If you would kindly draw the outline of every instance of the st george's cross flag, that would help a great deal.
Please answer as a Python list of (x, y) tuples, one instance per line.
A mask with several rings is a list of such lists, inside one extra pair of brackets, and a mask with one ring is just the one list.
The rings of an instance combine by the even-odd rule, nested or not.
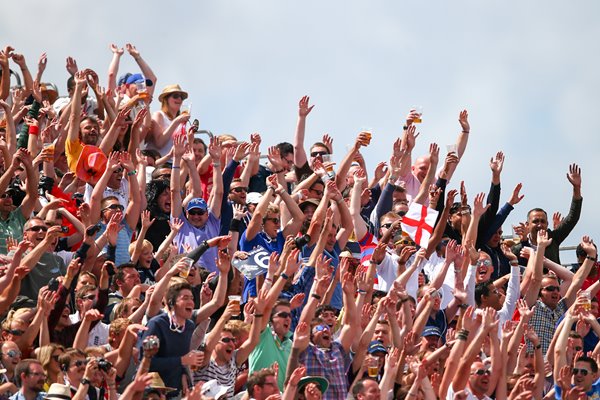
[(429, 208), (421, 204), (415, 203), (414, 202), (410, 205), (409, 209), (402, 219), (401, 225), (403, 230), (413, 239), (415, 243), (421, 247), (427, 247), (430, 238), (433, 232), (433, 228), (438, 215), (438, 211)]

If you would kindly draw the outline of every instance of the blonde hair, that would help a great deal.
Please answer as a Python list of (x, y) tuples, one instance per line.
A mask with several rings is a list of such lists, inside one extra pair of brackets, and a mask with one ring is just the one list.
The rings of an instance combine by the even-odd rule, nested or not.
[(51, 344), (40, 347), (37, 352), (37, 359), (41, 364), (45, 372), (47, 372), (49, 366), (52, 359), (52, 354), (58, 349), (64, 353), (65, 349), (62, 345), (54, 343), (49, 343)]
[(127, 328), (131, 323), (130, 319), (124, 318), (116, 318), (110, 323), (109, 328), (109, 336), (114, 334), (114, 336), (118, 335), (123, 331), (127, 329)]
[[(152, 244), (148, 240), (144, 239), (143, 240), (142, 251), (147, 250), (153, 251), (153, 247)], [(131, 243), (130, 244), (128, 250), (129, 251), (129, 255), (132, 256), (134, 251), (137, 244), (137, 240)]]

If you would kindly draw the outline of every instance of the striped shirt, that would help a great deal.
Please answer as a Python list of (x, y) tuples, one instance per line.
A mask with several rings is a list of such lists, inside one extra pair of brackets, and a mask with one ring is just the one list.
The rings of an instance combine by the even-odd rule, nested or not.
[(219, 383), (219, 385), (228, 387), (227, 398), (232, 398), (234, 395), (234, 391), (235, 381), (238, 374), (238, 367), (236, 362), (237, 350), (235, 350), (229, 362), (223, 365), (219, 366), (211, 356), (211, 358), (207, 366), (193, 373), (193, 383), (204, 382), (214, 379)]

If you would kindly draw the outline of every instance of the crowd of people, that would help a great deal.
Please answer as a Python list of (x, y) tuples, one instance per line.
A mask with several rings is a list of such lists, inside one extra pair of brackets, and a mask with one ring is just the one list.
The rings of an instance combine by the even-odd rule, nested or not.
[[(176, 83), (163, 84), (157, 97), (158, 77), (136, 47), (128, 43), (124, 49), (112, 44), (107, 80), (90, 69), (80, 69), (73, 57), (66, 58), (66, 96), (58, 96), (63, 84), (43, 80), (48, 58), (43, 53), (33, 73), (24, 56), (8, 45), (0, 54), (0, 292), (1, 336), (0, 397), (13, 400), (222, 399), (411, 399), (600, 399), (600, 336), (597, 250), (592, 238), (584, 236), (577, 247), (578, 265), (561, 266), (559, 247), (577, 224), (582, 209), (581, 172), (577, 164), (568, 165), (567, 178), (573, 188), (568, 216), (549, 215), (543, 208), (516, 211), (525, 222), (510, 228), (514, 235), (503, 236), (503, 222), (524, 197), (517, 183), (501, 205), (501, 180), (505, 157), (501, 151), (493, 154), (489, 164), (491, 179), (489, 193), (467, 193), (466, 173), (455, 173), (467, 147), (471, 130), (466, 109), (458, 114), (458, 137), (445, 156), (434, 142), (425, 155), (414, 154), (422, 114), (410, 109), (392, 149), (377, 165), (367, 166), (361, 153), (370, 146), (373, 132), (360, 132), (339, 163), (333, 163), (334, 139), (328, 135), (307, 147), (305, 127), (314, 106), (306, 96), (289, 110), (299, 114), (291, 142), (264, 144), (258, 132), (243, 138), (204, 130), (185, 105), (189, 94)], [(128, 54), (136, 61), (140, 72), (119, 73), (120, 59)], [(11, 86), (11, 75), (22, 79), (21, 86)]]

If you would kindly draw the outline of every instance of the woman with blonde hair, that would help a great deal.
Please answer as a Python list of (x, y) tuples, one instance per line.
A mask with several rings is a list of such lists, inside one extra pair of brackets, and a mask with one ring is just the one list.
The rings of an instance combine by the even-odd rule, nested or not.
[(180, 86), (176, 84), (166, 86), (162, 91), (158, 98), (161, 103), (161, 110), (155, 112), (152, 116), (152, 127), (146, 138), (146, 149), (150, 149), (157, 150), (163, 158), (170, 152), (173, 147), (173, 134), (180, 125), (188, 122), (190, 115), (181, 113), (181, 107), (184, 100), (188, 98), (188, 93), (182, 90)]
[(64, 383), (64, 379), (62, 376), (60, 365), (58, 361), (60, 356), (65, 353), (65, 349), (61, 344), (52, 343), (48, 345), (40, 347), (37, 352), (37, 358), (40, 362), (46, 374), (46, 380), (44, 384), (44, 390), (46, 393), (52, 383)]

